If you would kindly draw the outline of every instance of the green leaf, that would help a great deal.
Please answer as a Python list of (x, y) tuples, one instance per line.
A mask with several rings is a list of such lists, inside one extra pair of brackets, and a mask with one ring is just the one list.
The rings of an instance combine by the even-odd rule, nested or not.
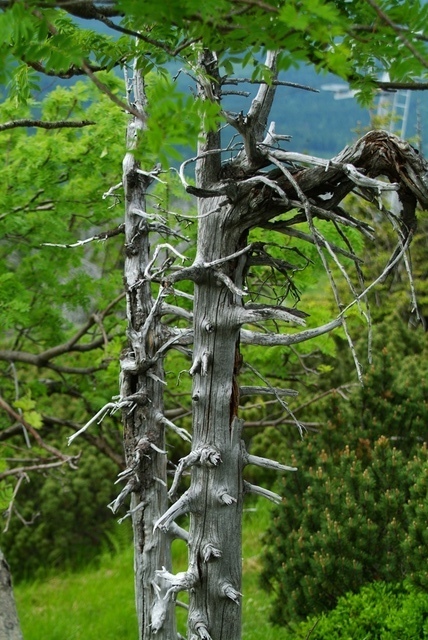
[(43, 426), (43, 422), (42, 415), (38, 412), (34, 410), (30, 410), (32, 411), (24, 411), (23, 413), (23, 417), (26, 422), (31, 426), (37, 429), (41, 428)]
[(288, 3), (282, 7), (280, 16), (282, 21), (286, 23), (290, 27), (294, 29), (304, 31), (307, 27), (309, 23), (309, 18), (304, 11), (299, 11), (297, 7), (290, 3)]
[(29, 412), (27, 411), (33, 410), (36, 405), (36, 401), (31, 398), (31, 394), (28, 394), (13, 403), (15, 407), (24, 411), (25, 412)]
[(322, 364), (318, 365), (317, 369), (321, 374), (324, 373), (331, 373), (334, 369), (334, 367), (330, 365), (326, 364)]
[(13, 496), (13, 487), (3, 482), (0, 486), (0, 514), (6, 510), (9, 506)]

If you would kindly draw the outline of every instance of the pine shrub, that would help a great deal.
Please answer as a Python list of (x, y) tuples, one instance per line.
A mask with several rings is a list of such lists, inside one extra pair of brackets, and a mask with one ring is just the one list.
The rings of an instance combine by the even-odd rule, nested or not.
[(100, 553), (107, 542), (109, 534), (115, 529), (116, 520), (107, 506), (117, 495), (117, 488), (114, 484), (117, 472), (117, 466), (107, 457), (98, 455), (86, 446), (76, 471), (65, 467), (46, 475), (41, 473), (32, 475), (29, 483), (22, 486), (15, 503), (15, 513), (10, 522), (8, 531), (0, 533), (0, 542), (10, 565), (15, 580), (41, 577), (58, 568), (76, 568), (81, 567), (94, 560)]
[[(423, 339), (419, 343), (420, 350), (415, 352), (417, 337), (398, 332), (407, 339), (397, 342), (397, 333), (388, 328), (393, 338), (382, 348), (376, 348), (377, 360), (366, 375), (364, 387), (356, 390), (346, 402), (335, 393), (324, 406), (315, 409), (322, 426), (319, 432), (293, 444), (292, 454), (287, 453), (277, 434), (270, 430), (270, 447), (279, 451), (300, 470), (285, 475), (282, 480), (283, 503), (277, 508), (266, 536), (262, 585), (273, 593), (272, 621), (282, 625), (334, 608), (339, 598), (372, 582), (400, 583), (407, 578), (424, 589), (428, 589), (426, 569), (428, 557), (428, 457), (426, 449), (428, 417), (428, 370)], [(266, 434), (253, 441), (255, 452), (260, 454), (267, 440)]]
[[(278, 624), (285, 624), (290, 620), (333, 608), (339, 597), (349, 591), (355, 591), (365, 584), (374, 581), (402, 581), (408, 574), (421, 584), (425, 581), (428, 547), (419, 544), (424, 522), (428, 521), (428, 503), (415, 502), (414, 472), (419, 475), (428, 469), (426, 449), (421, 450), (421, 457), (406, 464), (403, 454), (386, 438), (382, 436), (366, 454), (366, 461), (359, 459), (358, 454), (346, 447), (337, 461), (323, 451), (319, 457), (318, 464), (299, 473), (305, 480), (296, 479), (290, 474), (286, 479), (283, 505), (277, 510), (266, 538), (268, 545), (264, 559), (263, 581), (274, 593), (273, 621)], [(419, 516), (411, 531), (408, 516), (416, 510)]]
[(428, 594), (417, 591), (408, 584), (377, 582), (365, 586), (356, 594), (349, 593), (339, 599), (335, 608), (328, 613), (318, 617), (312, 617), (303, 623), (291, 625), (289, 640), (303, 640), (309, 637), (313, 640), (389, 640), (422, 640), (428, 637)]

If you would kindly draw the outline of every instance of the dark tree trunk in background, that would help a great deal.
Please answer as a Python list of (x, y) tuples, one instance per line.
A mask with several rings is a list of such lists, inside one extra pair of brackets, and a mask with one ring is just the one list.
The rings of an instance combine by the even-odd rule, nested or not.
[(22, 640), (23, 638), (20, 628), (13, 592), (10, 570), (2, 551), (0, 549), (0, 640)]

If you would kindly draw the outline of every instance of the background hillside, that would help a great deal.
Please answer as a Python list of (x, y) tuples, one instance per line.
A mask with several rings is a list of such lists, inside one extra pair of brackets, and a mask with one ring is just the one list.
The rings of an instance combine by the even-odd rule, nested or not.
[[(290, 69), (279, 78), (284, 81), (310, 87), (317, 91), (310, 91), (292, 87), (280, 86), (271, 113), (278, 133), (292, 136), (287, 148), (326, 158), (332, 157), (370, 128), (381, 128), (378, 123), (373, 127), (372, 118), (377, 114), (380, 92), (371, 109), (361, 107), (354, 97), (336, 99), (338, 94), (324, 87), (340, 85), (343, 89), (343, 96), (347, 91), (347, 86), (341, 79), (331, 74), (317, 74), (312, 67), (304, 66)], [(411, 92), (409, 113), (405, 136), (415, 146), (422, 149), (424, 155), (428, 155), (428, 96), (426, 92)], [(247, 91), (250, 95), (246, 98), (232, 94), (226, 101), (227, 108), (231, 111), (238, 112), (244, 111), (249, 107), (256, 90), (255, 84), (240, 84), (237, 88), (240, 92)], [(36, 98), (40, 101), (47, 91), (51, 91), (54, 85), (70, 86), (75, 80), (55, 80), (41, 76), (40, 81), (41, 89)], [(177, 81), (180, 88), (187, 92), (192, 81), (184, 75), (179, 75)], [(172, 75), (176, 75), (180, 66), (176, 63), (170, 66)], [(399, 133), (401, 122), (397, 120), (395, 133)], [(242, 73), (243, 77), (251, 76), (251, 71)], [(384, 95), (393, 100), (394, 92)]]
[[(291, 69), (280, 79), (316, 88), (319, 93), (288, 87), (280, 87), (272, 112), (272, 116), (276, 123), (278, 132), (291, 135), (292, 139), (289, 144), (290, 149), (295, 149), (323, 157), (332, 157), (369, 127), (372, 116), (376, 115), (378, 100), (371, 110), (360, 107), (355, 98), (335, 99), (335, 92), (323, 89), (324, 85), (341, 84), (346, 90), (346, 85), (334, 75), (318, 75), (310, 67), (302, 67), (298, 69)], [(422, 139), (422, 148), (425, 156), (428, 152), (427, 132), (428, 128), (428, 96), (422, 92), (412, 92), (410, 99), (409, 114), (405, 137), (419, 148), (419, 139)], [(240, 107), (235, 110), (242, 110), (242, 98), (239, 98)], [(395, 93), (391, 93), (391, 99)]]

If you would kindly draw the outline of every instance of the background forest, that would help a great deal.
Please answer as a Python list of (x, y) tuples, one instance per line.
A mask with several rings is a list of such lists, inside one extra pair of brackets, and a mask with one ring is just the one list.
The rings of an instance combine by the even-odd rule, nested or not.
[[(127, 116), (104, 94), (99, 94), (89, 80), (58, 87), (45, 94), (23, 70), (15, 75), (16, 90), (0, 105), (0, 124), (36, 116), (45, 121), (84, 120), (89, 126), (47, 130), (0, 126), (0, 290), (0, 508), (2, 512), (0, 544), (12, 569), (25, 638), (134, 638), (130, 519), (111, 512), (118, 494), (117, 477), (125, 468), (120, 413), (108, 410), (117, 390), (126, 333), (126, 317), (122, 278), (123, 265), (122, 202), (115, 188), (120, 173)], [(286, 406), (253, 396), (242, 396), (243, 437), (251, 454), (276, 458), (299, 469), (281, 476), (266, 470), (253, 470), (246, 479), (281, 494), (282, 503), (270, 509), (253, 497), (246, 505), (245, 522), (249, 561), (243, 566), (247, 582), (245, 607), (256, 623), (246, 622), (244, 638), (301, 638), (410, 639), (428, 637), (428, 532), (428, 439), (427, 223), (425, 213), (420, 215), (408, 262), (396, 266), (369, 295), (372, 330), (357, 309), (348, 314), (356, 352), (354, 359), (341, 329), (293, 347), (272, 347), (261, 353), (246, 344), (253, 367), (242, 370), (242, 384), (251, 385), (256, 374), (276, 387), (294, 387)], [(308, 153), (328, 158), (371, 127), (382, 128), (391, 124), (378, 116), (377, 101), (363, 110), (352, 100), (334, 101), (332, 94), (284, 87), (280, 96), (287, 102), (286, 120), (280, 102), (272, 114), (278, 128)], [(149, 159), (177, 167), (198, 123), (192, 112), (193, 96), (183, 97), (170, 75), (148, 74), (147, 93), (157, 107), (145, 153)], [(309, 327), (326, 323), (334, 313), (334, 298), (317, 251), (297, 240), (289, 250), (291, 276), (283, 299), (309, 313)], [(169, 439), (170, 474), (188, 451), (179, 431), (190, 427), (188, 354), (175, 351), (168, 361), (165, 417), (180, 429)], [(174, 238), (195, 248), (194, 202), (184, 194), (174, 170), (150, 192), (159, 213), (157, 234), (164, 240), (163, 213), (174, 211), (187, 236)], [(360, 274), (370, 282), (388, 261), (395, 246), (394, 229), (381, 224), (381, 243), (349, 232), (364, 259)], [(425, 96), (413, 98), (407, 135), (423, 152), (428, 110)], [(92, 609), (75, 624), (67, 610), (71, 601), (77, 610), (102, 593), (109, 616), (98, 629)], [(332, 79), (302, 68), (287, 72), (286, 80), (318, 89)], [(368, 202), (364, 208), (349, 195), (349, 209), (371, 224), (378, 224), (377, 213)], [(283, 287), (283, 281), (266, 283), (272, 273), (267, 268), (258, 281), (260, 298)], [(279, 245), (285, 240), (274, 231), (254, 231), (251, 240)], [(112, 95), (123, 94), (123, 79), (107, 74), (99, 74)], [(178, 103), (184, 118), (180, 128), (167, 122)], [(88, 423), (88, 416), (98, 417), (68, 448), (67, 440)], [(39, 458), (37, 469), (31, 467), (30, 435)], [(107, 604), (108, 578), (113, 577), (114, 598)], [(364, 384), (359, 382), (353, 360), (361, 362)], [(185, 547), (173, 549), (184, 566)], [(273, 631), (265, 619), (267, 610), (272, 624), (282, 627)], [(328, 238), (329, 225), (319, 224)], [(97, 136), (89, 130), (96, 121)], [(28, 90), (27, 100), (16, 99)]]

